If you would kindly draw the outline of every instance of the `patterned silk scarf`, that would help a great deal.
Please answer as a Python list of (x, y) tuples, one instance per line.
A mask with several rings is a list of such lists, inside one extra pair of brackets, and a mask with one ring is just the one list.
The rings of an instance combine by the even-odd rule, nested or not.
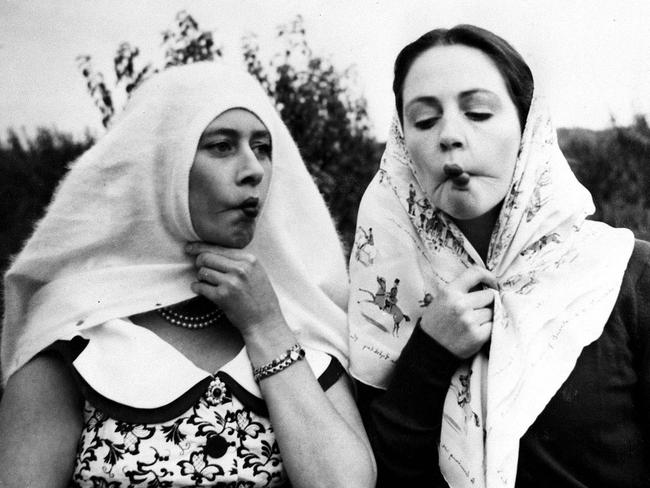
[(444, 407), (439, 453), (441, 471), (451, 487), (514, 487), (520, 439), (571, 372), (583, 348), (599, 337), (615, 303), (634, 242), (631, 232), (584, 219), (595, 210), (589, 193), (575, 178), (557, 144), (556, 135), (544, 104), (537, 95), (532, 102), (511, 184), (492, 235), (487, 263), (484, 263), (450, 218), (431, 204), (408, 155), (399, 123), (395, 116), (380, 169), (366, 191), (360, 207), (356, 238), (350, 262), (351, 292), (349, 305), (351, 372), (359, 380), (374, 387), (387, 388), (396, 361), (424, 311), (440, 289), (472, 265), (485, 266), (497, 276), (499, 290), (495, 294), (493, 327), (489, 353), (482, 352), (458, 368), (451, 381)]

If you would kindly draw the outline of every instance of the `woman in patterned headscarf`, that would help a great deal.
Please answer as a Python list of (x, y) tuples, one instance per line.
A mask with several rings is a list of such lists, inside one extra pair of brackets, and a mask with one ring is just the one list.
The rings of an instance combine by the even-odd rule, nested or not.
[[(523, 487), (648, 486), (650, 482), (648, 425), (650, 408), (650, 245), (634, 239), (631, 232), (584, 219), (594, 210), (590, 194), (577, 182), (560, 150), (542, 98), (534, 91), (531, 71), (518, 53), (503, 39), (478, 27), (463, 25), (429, 32), (404, 48), (396, 60), (394, 88), (397, 110), (379, 171), (366, 191), (359, 212), (357, 238), (350, 265), (351, 291), (349, 306), (351, 371), (359, 383), (359, 403), (378, 463), (379, 486)], [(371, 227), (373, 244), (365, 238)]]
[(304, 165), (293, 140), (260, 85), (247, 74), (210, 62), (166, 70), (142, 84), (110, 131), (70, 169), (47, 212), (5, 276), (5, 311), (2, 335), (2, 368), (6, 387), (0, 411), (0, 486), (95, 486), (239, 486), (256, 487), (373, 486), (374, 480), (372, 457), (344, 369), (347, 365), (346, 315), (347, 277), (340, 243), (324, 203)]

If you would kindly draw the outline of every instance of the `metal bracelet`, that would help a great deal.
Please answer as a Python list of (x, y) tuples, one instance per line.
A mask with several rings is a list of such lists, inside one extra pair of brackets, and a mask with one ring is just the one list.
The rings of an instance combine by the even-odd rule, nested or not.
[(282, 371), (295, 362), (304, 358), (305, 352), (300, 345), (297, 343), (284, 353), (267, 364), (253, 369), (253, 375), (256, 382), (259, 383), (262, 379)]

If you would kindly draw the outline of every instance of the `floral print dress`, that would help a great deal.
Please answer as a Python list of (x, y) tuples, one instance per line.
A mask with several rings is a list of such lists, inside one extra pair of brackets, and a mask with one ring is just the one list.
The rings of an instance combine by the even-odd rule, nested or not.
[[(83, 426), (80, 438), (70, 488), (97, 488), (140, 487), (153, 488), (198, 486), (203, 487), (269, 487), (290, 486), (265, 403), (252, 377), (252, 371), (245, 349), (215, 373), (206, 377), (172, 402), (155, 409), (134, 408), (106, 397), (86, 381), (91, 375), (74, 360), (92, 351), (86, 340), (78, 337), (68, 342), (60, 341), (55, 349), (74, 365), (73, 373), (84, 396)], [(324, 391), (334, 384), (344, 371), (340, 363), (325, 353), (307, 349), (307, 359)], [(99, 359), (96, 367), (106, 367), (106, 362)], [(139, 375), (134, 367), (133, 376)]]
[(280, 487), (287, 481), (277, 443), (269, 419), (256, 413), (234, 395), (217, 373), (203, 396), (188, 411), (166, 422), (151, 424), (130, 423), (113, 419), (86, 401), (84, 412), (84, 424), (77, 454), (72, 487), (162, 487), (185, 486), (262, 487)]

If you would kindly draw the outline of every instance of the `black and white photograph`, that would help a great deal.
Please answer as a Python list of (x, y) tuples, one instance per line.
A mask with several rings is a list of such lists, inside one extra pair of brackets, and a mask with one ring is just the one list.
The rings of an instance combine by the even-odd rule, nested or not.
[(0, 0), (0, 303), (0, 488), (168, 488), (177, 487), (266, 488), (650, 488), (650, 3), (645, 1), (475, 0), (159, 0)]

